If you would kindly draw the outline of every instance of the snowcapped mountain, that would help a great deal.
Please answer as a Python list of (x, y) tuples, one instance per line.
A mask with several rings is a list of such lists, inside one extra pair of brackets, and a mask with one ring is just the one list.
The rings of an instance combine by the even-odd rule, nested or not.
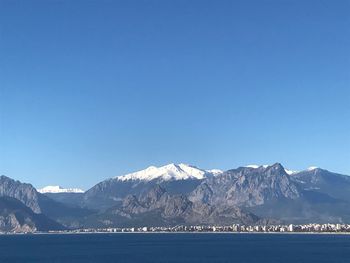
[(151, 166), (143, 170), (125, 175), (115, 177), (115, 179), (122, 181), (135, 180), (147, 181), (151, 181), (155, 179), (160, 179), (164, 181), (177, 180), (197, 179), (200, 180), (204, 179), (209, 176), (213, 176), (222, 173), (222, 171), (217, 169), (209, 170), (203, 170), (193, 166), (181, 163), (182, 164), (176, 164), (172, 163), (167, 165), (159, 167)]
[(63, 188), (60, 186), (46, 186), (46, 187), (39, 189), (37, 189), (37, 191), (44, 194), (45, 193), (83, 193), (84, 191), (78, 188)]

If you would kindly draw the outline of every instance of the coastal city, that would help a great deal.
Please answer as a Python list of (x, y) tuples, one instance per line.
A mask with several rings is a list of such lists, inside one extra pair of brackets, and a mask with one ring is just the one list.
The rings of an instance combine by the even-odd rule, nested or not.
[(202, 232), (207, 233), (211, 232), (236, 233), (350, 233), (350, 224), (320, 224), (313, 223), (309, 224), (305, 224), (299, 225), (295, 224), (281, 225), (243, 225), (235, 224), (227, 226), (202, 225), (190, 226), (181, 225), (169, 227), (140, 227), (118, 228), (93, 228), (58, 231), (51, 231), (48, 233), (181, 233)]

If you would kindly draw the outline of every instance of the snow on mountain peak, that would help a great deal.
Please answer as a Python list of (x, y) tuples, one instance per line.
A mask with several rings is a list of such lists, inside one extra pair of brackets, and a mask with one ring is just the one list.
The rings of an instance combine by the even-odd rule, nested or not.
[(287, 169), (285, 169), (285, 172), (289, 175), (295, 174), (299, 172), (297, 171)]
[(266, 168), (270, 165), (262, 165), (250, 164), (252, 165), (248, 165), (244, 166), (247, 168), (251, 168), (256, 169), (260, 167)]
[(80, 189), (76, 188), (63, 188), (60, 186), (46, 186), (46, 187), (39, 189), (37, 189), (38, 192), (43, 193), (83, 193), (84, 191)]
[(208, 171), (197, 168), (197, 167), (181, 163), (177, 164), (172, 163), (167, 165), (159, 167), (151, 166), (143, 170), (136, 172), (120, 176), (114, 178), (122, 181), (135, 180), (150, 181), (156, 179), (161, 179), (166, 181), (173, 180), (198, 179), (203, 179), (211, 175), (217, 175), (223, 171), (217, 170), (208, 170)]

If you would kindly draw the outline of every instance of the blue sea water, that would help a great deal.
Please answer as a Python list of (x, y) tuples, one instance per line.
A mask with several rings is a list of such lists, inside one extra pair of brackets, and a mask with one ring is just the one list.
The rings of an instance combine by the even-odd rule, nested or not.
[(350, 235), (280, 234), (200, 234), (185, 233), (181, 234), (161, 234), (139, 233), (128, 234), (83, 234), (77, 235), (73, 234), (53, 235), (16, 235), (0, 236), (0, 262), (84, 262), (119, 262), (123, 263), (140, 262), (167, 262), (176, 263), (181, 262), (222, 263), (227, 262), (250, 263), (331, 263), (350, 263)]

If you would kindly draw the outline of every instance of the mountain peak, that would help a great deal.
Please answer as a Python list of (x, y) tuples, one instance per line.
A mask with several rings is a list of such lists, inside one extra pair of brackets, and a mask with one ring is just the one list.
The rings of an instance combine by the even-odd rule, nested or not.
[(267, 168), (268, 170), (273, 171), (280, 172), (278, 173), (288, 174), (285, 169), (282, 165), (281, 163), (276, 163), (272, 165)]
[(270, 167), (278, 167), (278, 169), (279, 169), (283, 168), (286, 174), (287, 173), (288, 175), (292, 175), (298, 173), (298, 171), (292, 170), (285, 168), (280, 163), (276, 163), (272, 165), (258, 165), (254, 164), (243, 166), (246, 168), (258, 169), (261, 168), (266, 169)]
[(210, 175), (215, 175), (219, 173), (219, 170), (203, 170), (191, 165), (181, 163), (179, 164), (172, 163), (159, 167), (151, 166), (143, 170), (121, 176), (114, 177), (120, 181), (135, 180), (150, 181), (156, 179), (161, 179), (165, 181), (172, 180), (198, 179), (203, 179)]
[(269, 167), (271, 167), (275, 169), (284, 169), (283, 165), (282, 164), (277, 162), (278, 163), (276, 163)]

